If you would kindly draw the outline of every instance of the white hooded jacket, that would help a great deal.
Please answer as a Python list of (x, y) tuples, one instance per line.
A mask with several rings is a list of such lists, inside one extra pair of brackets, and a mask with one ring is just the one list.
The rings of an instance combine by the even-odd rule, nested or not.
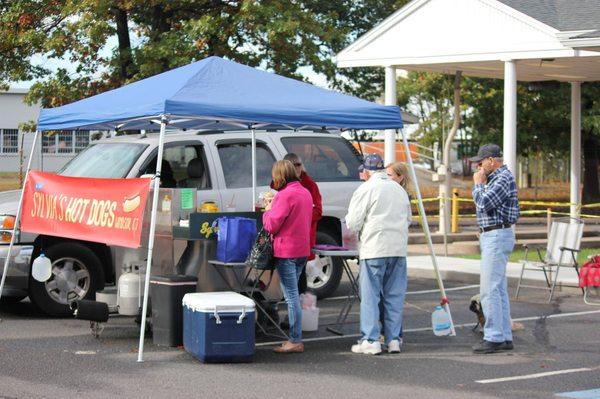
[(408, 227), (411, 220), (411, 209), (408, 194), (398, 183), (388, 178), (384, 170), (372, 174), (368, 181), (362, 184), (353, 194), (345, 220), (347, 228), (358, 233), (360, 242), (359, 249), (360, 259), (369, 259), (385, 257), (407, 257)]

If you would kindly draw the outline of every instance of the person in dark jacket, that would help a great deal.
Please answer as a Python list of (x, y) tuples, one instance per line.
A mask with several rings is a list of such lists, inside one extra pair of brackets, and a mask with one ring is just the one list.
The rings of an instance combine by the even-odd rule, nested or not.
[[(318, 186), (311, 177), (307, 174), (302, 162), (302, 159), (296, 153), (289, 153), (284, 156), (284, 160), (290, 161), (293, 165), (301, 185), (309, 191), (311, 195), (313, 204), (310, 237), (310, 247), (312, 248), (316, 245), (316, 241), (318, 221), (322, 218), (322, 198)], [(306, 268), (304, 268), (300, 277), (298, 285), (299, 293), (305, 293), (307, 287)], [(316, 258), (312, 251), (308, 258), (308, 262), (312, 261)], [(272, 181), (271, 188), (275, 189)]]

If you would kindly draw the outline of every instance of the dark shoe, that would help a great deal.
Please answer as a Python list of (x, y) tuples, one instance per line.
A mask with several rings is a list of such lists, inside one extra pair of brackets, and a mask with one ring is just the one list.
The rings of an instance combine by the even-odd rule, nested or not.
[(514, 348), (514, 346), (512, 341), (505, 341), (500, 345), (499, 350), (513, 350)]
[(304, 344), (302, 343), (293, 343), (289, 341), (288, 341), (279, 346), (274, 349), (274, 352), (279, 353), (287, 354), (288, 353), (300, 353), (304, 352)]
[(482, 343), (473, 347), (473, 351), (474, 353), (483, 354), (488, 354), (496, 352), (496, 351), (500, 350), (501, 346), (504, 345), (504, 342), (497, 342), (499, 343), (484, 340)]

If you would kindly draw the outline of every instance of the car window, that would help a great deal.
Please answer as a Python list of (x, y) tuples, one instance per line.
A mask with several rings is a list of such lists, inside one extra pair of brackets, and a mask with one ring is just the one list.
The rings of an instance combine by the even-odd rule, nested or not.
[(122, 178), (126, 177), (133, 165), (147, 146), (142, 144), (130, 143), (99, 143), (90, 146), (81, 152), (59, 171), (59, 174), (66, 176), (83, 177), (110, 178)]
[(357, 153), (348, 141), (342, 138), (334, 137), (288, 137), (281, 139), (283, 145), (288, 153), (295, 153), (301, 157), (305, 168), (308, 174), (316, 181), (332, 181), (359, 180), (358, 168), (360, 164), (360, 160)]
[[(211, 188), (210, 179), (203, 147), (202, 145), (190, 144), (185, 145), (166, 146), (163, 151), (163, 160), (161, 170), (161, 187), (166, 188), (186, 188), (207, 189)], [(155, 155), (140, 174), (154, 174), (156, 167), (156, 157)]]
[[(217, 148), (223, 171), (227, 188), (241, 188), (252, 187), (252, 163), (251, 142), (244, 142), (242, 143), (236, 143), (218, 144)], [(269, 185), (271, 181), (271, 172), (272, 166), (275, 161), (275, 158), (265, 143), (257, 143), (256, 148), (257, 172), (257, 185), (262, 186)]]

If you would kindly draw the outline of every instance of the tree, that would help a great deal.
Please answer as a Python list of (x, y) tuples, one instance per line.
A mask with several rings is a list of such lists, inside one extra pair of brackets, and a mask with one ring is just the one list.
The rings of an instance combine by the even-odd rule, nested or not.
[[(522, 157), (534, 153), (565, 155), (570, 152), (570, 87), (568, 83), (546, 82), (542, 84), (519, 83), (517, 98), (517, 148)], [(441, 141), (443, 132), (453, 123), (450, 115), (451, 101), (451, 86), (452, 76), (429, 73), (417, 73), (411, 72), (406, 79), (400, 79), (398, 86), (398, 100), (400, 105), (415, 109), (422, 122), (416, 132), (418, 139), (426, 145)], [(503, 81), (496, 79), (465, 78), (462, 85), (463, 107), (463, 121), (461, 125), (471, 137), (474, 144), (479, 145), (488, 142), (502, 143), (503, 133)], [(585, 83), (582, 87), (582, 134), (584, 142), (584, 201), (600, 201), (600, 193), (598, 187), (598, 157), (600, 133), (600, 83)]]
[[(27, 98), (30, 103), (40, 101), (44, 107), (54, 107), (107, 90), (213, 55), (220, 56), (252, 66), (258, 66), (295, 79), (307, 79), (303, 74), (306, 67), (326, 77), (331, 87), (372, 99), (378, 96), (382, 89), (382, 71), (371, 68), (338, 70), (332, 60), (334, 55), (381, 20), (405, 4), (407, 0), (376, 1), (372, 0), (323, 2), (318, 0), (287, 1), (267, 0), (0, 0), (0, 50), (3, 54), (0, 64), (0, 86), (12, 81), (36, 80)], [(59, 67), (56, 71), (31, 60), (41, 56), (48, 60), (67, 60), (73, 68)]]

